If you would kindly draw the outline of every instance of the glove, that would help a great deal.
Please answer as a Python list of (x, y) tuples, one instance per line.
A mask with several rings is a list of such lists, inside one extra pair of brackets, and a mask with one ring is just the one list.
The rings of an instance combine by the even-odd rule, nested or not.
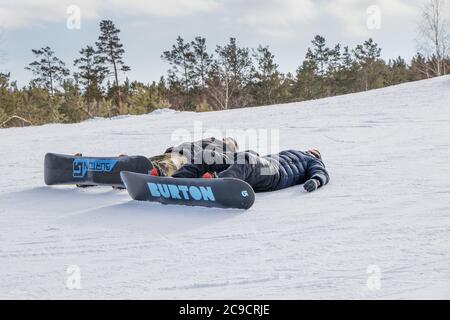
[(304, 189), (308, 192), (313, 192), (317, 190), (320, 186), (320, 181), (316, 179), (310, 179), (303, 185)]

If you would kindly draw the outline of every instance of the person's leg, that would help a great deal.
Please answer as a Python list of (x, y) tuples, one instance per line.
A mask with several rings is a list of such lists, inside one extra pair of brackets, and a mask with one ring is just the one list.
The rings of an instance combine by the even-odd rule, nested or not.
[(219, 173), (218, 176), (220, 178), (234, 178), (250, 182), (256, 178), (255, 175), (257, 171), (258, 164), (260, 163), (258, 155), (251, 152), (242, 152), (235, 155), (234, 163), (230, 165), (227, 169)]
[(242, 180), (246, 180), (248, 173), (248, 164), (231, 164), (228, 169), (219, 173), (218, 176), (220, 178), (234, 178)]
[(242, 154), (245, 156), (227, 169), (219, 174), (219, 178), (236, 178), (244, 181), (251, 185), (256, 192), (273, 191), (279, 179), (279, 173), (278, 166), (272, 161), (263, 157), (260, 157), (256, 154), (250, 152), (246, 152)]

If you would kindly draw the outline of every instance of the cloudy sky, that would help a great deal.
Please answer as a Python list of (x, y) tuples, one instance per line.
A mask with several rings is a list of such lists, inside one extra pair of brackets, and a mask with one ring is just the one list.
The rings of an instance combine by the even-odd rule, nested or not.
[[(302, 61), (312, 38), (317, 34), (324, 35), (331, 45), (337, 42), (353, 46), (372, 36), (383, 49), (383, 55), (386, 59), (400, 55), (409, 59), (415, 53), (415, 40), (420, 9), (426, 0), (0, 0), (0, 71), (8, 71), (23, 85), (32, 75), (23, 68), (34, 59), (30, 50), (49, 45), (70, 67), (80, 48), (94, 43), (98, 35), (98, 22), (102, 19), (112, 19), (121, 30), (121, 37), (126, 49), (125, 62), (131, 66), (130, 78), (148, 82), (156, 80), (167, 71), (167, 66), (160, 58), (161, 52), (171, 47), (178, 34), (189, 40), (200, 34), (206, 38), (211, 50), (218, 44), (224, 44), (230, 36), (236, 37), (242, 46), (255, 47), (259, 44), (269, 45), (274, 53), (282, 71), (293, 72)], [(81, 10), (80, 28), (68, 28), (67, 25), (74, 26), (74, 5)]]

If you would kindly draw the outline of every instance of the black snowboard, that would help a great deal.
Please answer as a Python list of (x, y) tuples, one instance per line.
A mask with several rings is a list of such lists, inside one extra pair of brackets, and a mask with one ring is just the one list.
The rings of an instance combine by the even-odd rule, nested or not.
[(255, 200), (255, 194), (251, 186), (247, 183), (241, 180), (232, 178), (218, 179), (193, 179), (162, 177), (157, 177), (129, 172), (124, 171), (120, 174), (130, 196), (135, 200), (157, 202), (164, 204), (168, 204), (209, 207), (222, 208), (249, 209), (253, 204)]
[(48, 185), (78, 185), (82, 186), (91, 185), (102, 185), (118, 187), (125, 187), (120, 176), (120, 171), (128, 171), (147, 174), (152, 170), (152, 164), (145, 156), (103, 157), (88, 157), (64, 155), (48, 153), (45, 157), (44, 170), (45, 183)]

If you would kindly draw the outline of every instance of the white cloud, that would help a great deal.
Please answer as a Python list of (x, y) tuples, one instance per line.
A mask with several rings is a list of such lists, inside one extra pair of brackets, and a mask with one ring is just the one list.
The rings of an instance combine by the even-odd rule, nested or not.
[(401, 19), (416, 16), (421, 3), (427, 0), (313, 0), (227, 0), (225, 21), (251, 27), (263, 34), (274, 36), (292, 36), (301, 28), (317, 27), (316, 23), (319, 18), (324, 25), (341, 29), (347, 34), (360, 36), (370, 34), (367, 25), (367, 10), (370, 6), (377, 5), (381, 11), (381, 21), (385, 18), (394, 18)]
[(0, 27), (7, 28), (19, 28), (32, 26), (44, 23), (66, 20), (68, 16), (67, 9), (70, 5), (77, 5), (81, 8), (82, 18), (91, 19), (96, 18), (97, 8), (97, 1), (87, 0), (37, 0), (0, 0)]
[(369, 31), (366, 26), (367, 16), (366, 9), (372, 5), (377, 5), (381, 8), (382, 19), (392, 17), (399, 19), (416, 15), (420, 4), (426, 0), (257, 0), (0, 0), (0, 27), (7, 28), (22, 28), (50, 22), (65, 21), (67, 17), (67, 7), (71, 5), (77, 5), (81, 7), (81, 19), (96, 19), (100, 14), (119, 14), (123, 16), (136, 16), (140, 17), (157, 16), (169, 17), (186, 16), (204, 12), (208, 12), (216, 16), (218, 20), (229, 24), (245, 26), (265, 35), (288, 37), (297, 33), (300, 28), (313, 28), (319, 17), (322, 23), (334, 28), (339, 28), (352, 35), (367, 35)]
[(367, 23), (368, 16), (367, 9), (371, 6), (378, 6), (381, 14), (381, 28), (383, 28), (383, 21), (386, 19), (396, 18), (399, 24), (402, 18), (411, 18), (417, 15), (418, 9), (420, 8), (419, 4), (424, 0), (417, 0), (413, 1), (409, 0), (335, 0), (329, 2), (324, 9), (332, 17), (336, 19), (344, 27), (344, 31), (352, 35), (361, 36), (368, 35), (370, 31), (367, 27)]
[(153, 16), (184, 16), (193, 14), (199, 12), (208, 12), (216, 10), (220, 7), (220, 3), (216, 0), (0, 0), (0, 27), (7, 28), (22, 28), (50, 22), (65, 21), (68, 17), (67, 12), (67, 8), (72, 5), (78, 5), (81, 9), (81, 19), (94, 19), (98, 17), (99, 12), (134, 15)]
[(227, 1), (226, 11), (227, 15), (227, 20), (233, 23), (238, 23), (242, 25), (253, 27), (261, 33), (274, 36), (289, 36), (296, 30), (298, 26), (310, 22), (316, 18), (318, 14), (317, 7), (312, 0), (246, 0), (244, 1), (238, 0)]
[(122, 13), (126, 13), (134, 15), (147, 15), (171, 17), (176, 16), (184, 16), (194, 14), (200, 12), (209, 12), (217, 10), (221, 6), (219, 2), (215, 0), (141, 0), (108, 0), (108, 4), (111, 8), (111, 9)]

